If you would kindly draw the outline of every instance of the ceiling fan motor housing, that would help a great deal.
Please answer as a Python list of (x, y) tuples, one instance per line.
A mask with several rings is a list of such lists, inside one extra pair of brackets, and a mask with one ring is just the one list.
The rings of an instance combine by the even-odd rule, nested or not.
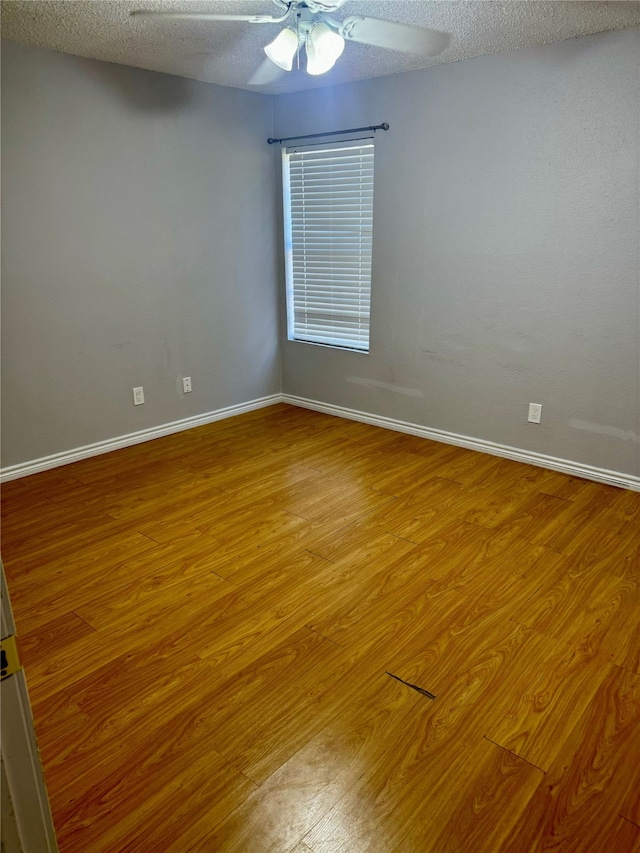
[(300, 7), (307, 6), (313, 13), (326, 12), (331, 12), (336, 10), (342, 6), (346, 0), (304, 0), (306, 1), (296, 4)]

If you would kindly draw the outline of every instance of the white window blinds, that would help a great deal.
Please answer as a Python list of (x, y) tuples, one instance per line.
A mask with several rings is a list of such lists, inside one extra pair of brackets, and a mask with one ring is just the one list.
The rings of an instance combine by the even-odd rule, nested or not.
[(289, 339), (364, 351), (369, 351), (369, 322), (370, 318), (374, 151), (373, 144), (350, 141), (308, 150), (287, 149), (283, 156), (288, 325)]

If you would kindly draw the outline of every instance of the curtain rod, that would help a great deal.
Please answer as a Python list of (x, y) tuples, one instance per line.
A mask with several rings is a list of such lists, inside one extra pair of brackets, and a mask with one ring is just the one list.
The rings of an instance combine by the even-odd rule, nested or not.
[(347, 129), (323, 133), (310, 134), (299, 136), (293, 136), (279, 139), (275, 138), (268, 138), (268, 144), (281, 143), (296, 140), (322, 137), (356, 132), (381, 130), (388, 131), (390, 126), (385, 122), (379, 125)]

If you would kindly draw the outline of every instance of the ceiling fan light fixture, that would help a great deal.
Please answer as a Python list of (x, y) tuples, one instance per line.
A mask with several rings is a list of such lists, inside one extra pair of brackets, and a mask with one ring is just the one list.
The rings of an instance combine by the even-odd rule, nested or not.
[(291, 28), (284, 28), (273, 41), (264, 48), (264, 52), (270, 60), (285, 71), (292, 71), (293, 61), (298, 48), (298, 36)]
[(306, 41), (307, 63), (306, 70), (309, 75), (320, 75), (330, 70), (334, 65), (344, 50), (345, 42), (341, 35), (333, 30), (323, 22), (317, 22), (309, 31)]

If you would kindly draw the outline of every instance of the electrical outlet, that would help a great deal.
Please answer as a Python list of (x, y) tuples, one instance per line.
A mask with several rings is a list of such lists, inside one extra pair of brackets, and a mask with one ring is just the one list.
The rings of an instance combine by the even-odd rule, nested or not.
[(144, 397), (144, 391), (142, 386), (132, 388), (133, 394), (133, 400), (135, 406), (144, 404), (145, 400)]
[(528, 422), (538, 424), (541, 422), (542, 404), (534, 403), (530, 403), (529, 406)]
[(183, 393), (190, 393), (192, 390), (191, 377), (185, 377), (182, 379), (183, 389)]

